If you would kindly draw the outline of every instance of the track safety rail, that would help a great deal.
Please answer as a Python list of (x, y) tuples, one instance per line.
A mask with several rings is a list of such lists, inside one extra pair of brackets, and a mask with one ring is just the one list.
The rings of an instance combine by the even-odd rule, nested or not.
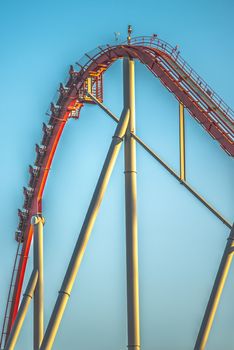
[(142, 45), (151, 47), (155, 47), (166, 53), (170, 55), (181, 68), (187, 73), (189, 77), (191, 77), (196, 84), (199, 84), (200, 88), (213, 100), (217, 107), (219, 107), (229, 118), (232, 123), (234, 122), (234, 112), (224, 101), (205, 81), (185, 60), (181, 57), (179, 49), (177, 46), (174, 47), (165, 41), (159, 38), (155, 35), (150, 36), (142, 36), (136, 37), (131, 39), (131, 45), (141, 46)]
[[(64, 86), (61, 83), (55, 95), (56, 100), (51, 105), (46, 114), (50, 117), (48, 124), (43, 124), (43, 129), (44, 133), (41, 145), (36, 145), (36, 149), (37, 157), (34, 165), (29, 167), (30, 174), (29, 187), (24, 189), (25, 200), (23, 209), (18, 211), (18, 214), (20, 219), (18, 229), (18, 247), (11, 280), (0, 343), (0, 346), (4, 346), (4, 344), (17, 312), (18, 304), (22, 286), (32, 234), (30, 223), (31, 216), (35, 213), (35, 204), (40, 212), (42, 195), (52, 160), (61, 134), (66, 123), (69, 118), (79, 119), (80, 108), (84, 105), (77, 100), (78, 92), (84, 85), (90, 71), (97, 67), (100, 57), (105, 57), (105, 60), (107, 68), (118, 59), (128, 55), (131, 49), (144, 49), (149, 55), (150, 49), (157, 49), (162, 53), (160, 57), (161, 63), (165, 61), (163, 55), (171, 57), (172, 61), (176, 63), (205, 94), (217, 107), (226, 117), (229, 122), (233, 125), (234, 117), (234, 112), (190, 66), (180, 55), (177, 47), (173, 47), (153, 34), (152, 36), (142, 36), (131, 39), (130, 45), (126, 45), (126, 42), (116, 45), (105, 45), (99, 46), (86, 54), (76, 63), (77, 71), (70, 70), (70, 75)], [(227, 135), (230, 129), (223, 125), (221, 127)], [(220, 125), (220, 119), (213, 114), (214, 121)], [(17, 300), (12, 299), (17, 291), (18, 293)], [(140, 59), (136, 51), (134, 57)], [(23, 243), (25, 236), (28, 241)], [(15, 306), (14, 310), (11, 308)]]

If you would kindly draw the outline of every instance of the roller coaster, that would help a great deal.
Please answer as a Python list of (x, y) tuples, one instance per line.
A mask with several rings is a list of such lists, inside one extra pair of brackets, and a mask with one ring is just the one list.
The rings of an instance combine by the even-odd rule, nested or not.
[[(18, 210), (19, 221), (15, 236), (17, 246), (3, 323), (0, 344), (2, 349), (14, 349), (18, 334), (22, 325), (27, 298), (37, 295), (34, 309), (43, 319), (43, 275), (40, 257), (41, 234), (43, 230), (42, 201), (44, 190), (54, 156), (62, 133), (67, 122), (71, 119), (78, 119), (85, 104), (96, 104), (101, 108), (118, 124), (91, 202), (67, 271), (52, 315), (45, 333), (43, 329), (43, 320), (37, 319), (34, 323), (34, 349), (51, 349), (68, 299), (86, 247), (99, 207), (120, 147), (123, 140), (125, 148), (125, 175), (126, 221), (127, 270), (128, 334), (128, 349), (140, 350), (140, 332), (138, 286), (137, 229), (136, 196), (136, 169), (135, 144), (138, 143), (198, 200), (231, 230), (204, 316), (194, 349), (201, 350), (205, 348), (232, 259), (234, 243), (234, 229), (228, 221), (187, 183), (185, 164), (184, 109), (194, 118), (229, 156), (234, 157), (234, 112), (190, 66), (181, 56), (179, 50), (161, 39), (155, 34), (149, 36), (131, 37), (131, 27), (129, 27), (127, 40), (119, 44), (99, 46), (91, 52), (85, 54), (76, 64), (76, 69), (71, 65), (67, 81), (59, 86), (59, 97), (50, 107), (49, 122), (42, 125), (43, 134), (41, 143), (36, 145), (36, 157), (34, 165), (29, 166), (30, 176), (28, 186), (23, 188), (24, 196), (23, 208)], [(172, 169), (147, 145), (135, 133), (134, 60), (140, 61), (165, 87), (178, 101), (179, 106), (180, 150), (180, 173), (178, 174)], [(124, 108), (120, 118), (114, 115), (103, 103), (104, 73), (115, 61), (123, 59)], [(21, 303), (22, 289), (32, 238), (36, 231), (38, 238), (38, 247), (34, 249), (35, 259), (34, 270)]]

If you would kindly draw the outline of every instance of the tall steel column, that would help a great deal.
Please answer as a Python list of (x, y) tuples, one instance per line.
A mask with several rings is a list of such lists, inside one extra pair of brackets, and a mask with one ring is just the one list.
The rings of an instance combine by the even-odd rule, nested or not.
[(107, 186), (121, 146), (123, 138), (125, 135), (129, 120), (129, 110), (124, 108), (122, 115), (118, 124), (114, 135), (107, 155), (91, 201), (74, 250), (65, 276), (52, 314), (43, 340), (40, 350), (50, 350), (52, 346), (61, 321), (69, 297), (84, 254), (94, 224)]
[(44, 218), (38, 215), (33, 216), (31, 222), (34, 227), (34, 270), (38, 270), (38, 279), (36, 287), (34, 293), (34, 350), (39, 350), (44, 334), (44, 298), (43, 265), (43, 232)]
[(37, 270), (33, 270), (27, 287), (23, 296), (17, 316), (12, 329), (7, 340), (7, 341), (6, 345), (4, 349), (7, 350), (14, 350), (17, 340), (23, 324), (30, 302), (33, 297), (33, 295), (38, 279), (38, 272)]
[(184, 181), (186, 180), (185, 161), (185, 134), (184, 115), (184, 106), (180, 101), (179, 106), (179, 129), (180, 147), (180, 178), (183, 182)]
[(132, 350), (140, 350), (140, 329), (139, 306), (139, 292), (138, 269), (138, 240), (137, 217), (137, 196), (136, 173), (136, 140), (130, 135), (135, 132), (135, 93), (134, 60), (125, 57), (124, 62), (123, 70), (124, 90), (124, 106), (130, 110), (130, 115), (128, 128), (125, 137), (125, 199), (126, 221), (126, 251), (127, 273), (127, 298), (128, 320), (128, 348)]
[(234, 224), (229, 236), (219, 268), (210, 297), (205, 313), (199, 333), (197, 339), (194, 350), (204, 350), (206, 346), (215, 315), (222, 293), (231, 264), (234, 252)]
[[(135, 134), (132, 134), (132, 136), (136, 141), (141, 146), (155, 159), (178, 181), (196, 198), (204, 205), (220, 220), (229, 228), (231, 229), (233, 225), (229, 222), (214, 208), (197, 192), (185, 181), (181, 180), (181, 176), (177, 175), (175, 171), (170, 168), (147, 144), (145, 144), (144, 141)], [(118, 118), (95, 97), (90, 93), (88, 93), (88, 96), (116, 122), (120, 121), (119, 120)]]

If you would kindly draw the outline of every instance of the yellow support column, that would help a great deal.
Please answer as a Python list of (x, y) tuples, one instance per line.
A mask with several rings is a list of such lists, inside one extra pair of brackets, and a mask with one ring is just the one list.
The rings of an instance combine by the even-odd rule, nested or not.
[(199, 333), (197, 339), (194, 350), (204, 350), (206, 346), (211, 329), (214, 319), (219, 303), (222, 293), (228, 274), (231, 264), (233, 258), (234, 250), (234, 226), (233, 226), (230, 233), (224, 252), (219, 268), (214, 284), (208, 303)]
[(125, 57), (124, 62), (123, 76), (124, 82), (124, 106), (130, 110), (130, 115), (128, 128), (125, 137), (125, 201), (126, 223), (126, 249), (127, 271), (127, 296), (128, 318), (128, 350), (140, 350), (140, 328), (139, 305), (139, 289), (138, 266), (138, 239), (137, 216), (137, 196), (136, 173), (136, 141), (132, 136), (135, 132), (135, 91), (134, 60)]
[(45, 220), (39, 215), (37, 215), (32, 217), (31, 223), (34, 227), (34, 269), (38, 271), (38, 281), (34, 293), (34, 350), (39, 350), (44, 334), (44, 292), (43, 269), (43, 228)]
[(88, 77), (87, 80), (87, 93), (92, 93), (92, 82), (91, 77)]
[(179, 103), (179, 130), (180, 148), (180, 178), (183, 182), (184, 181), (186, 180), (185, 161), (185, 131), (184, 112), (184, 105), (181, 103)]

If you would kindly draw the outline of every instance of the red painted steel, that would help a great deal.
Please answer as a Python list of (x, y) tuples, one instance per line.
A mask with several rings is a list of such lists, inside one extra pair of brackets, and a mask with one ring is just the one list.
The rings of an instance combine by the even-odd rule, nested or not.
[[(87, 78), (91, 76), (97, 87), (97, 98), (103, 99), (102, 73), (116, 60), (128, 56), (141, 61), (165, 86), (187, 108), (190, 113), (221, 146), (230, 155), (234, 156), (233, 133), (233, 126), (234, 112), (224, 102), (192, 69), (180, 56), (178, 50), (154, 36), (150, 37), (132, 38), (131, 45), (103, 46), (84, 56), (77, 64), (81, 70), (76, 72), (71, 66), (70, 75), (65, 87), (61, 84), (59, 89), (60, 95), (55, 106), (51, 103), (51, 113), (48, 125), (43, 125), (44, 133), (41, 146), (36, 146), (37, 156), (34, 167), (30, 167), (31, 176), (28, 189), (24, 189), (25, 198), (24, 209), (19, 212), (20, 220), (17, 233), (18, 240), (23, 242), (19, 261), (14, 268), (10, 289), (9, 294), (13, 296), (11, 301), (8, 297), (1, 340), (1, 346), (3, 346), (11, 329), (17, 314), (28, 256), (33, 232), (30, 222), (31, 216), (41, 211), (41, 204), (45, 185), (55, 152), (66, 122), (74, 114), (78, 119), (80, 110), (85, 102), (84, 96), (87, 84)], [(83, 98), (79, 99), (82, 94)]]

